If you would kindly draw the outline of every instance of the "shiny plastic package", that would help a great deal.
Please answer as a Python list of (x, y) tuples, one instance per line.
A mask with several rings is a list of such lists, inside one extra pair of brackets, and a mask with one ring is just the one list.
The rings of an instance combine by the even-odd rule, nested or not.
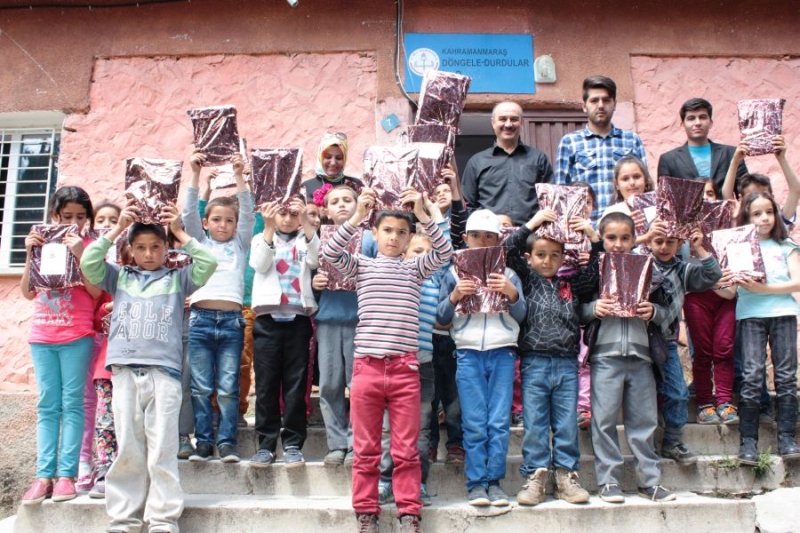
[(470, 77), (455, 73), (432, 70), (425, 73), (419, 96), (418, 107), (415, 124), (436, 124), (457, 127), (466, 102), (466, 98), (471, 81)]
[(441, 174), (452, 154), (444, 143), (411, 143), (407, 146), (418, 150), (418, 154), (414, 182), (413, 187), (420, 192), (428, 193), (430, 199), (434, 199), (434, 190), (440, 185), (447, 183), (449, 180), (442, 178)]
[(227, 106), (216, 106), (191, 109), (187, 111), (193, 125), (194, 144), (197, 150), (201, 150), (206, 157), (203, 166), (217, 166), (229, 163), (232, 155), (240, 151), (240, 144), (235, 107), (226, 105)]
[[(356, 278), (352, 276), (345, 277), (335, 268), (326, 261), (322, 255), (319, 256), (319, 270), (326, 272), (328, 276), (328, 283), (325, 289), (335, 291), (356, 291)], [(357, 228), (355, 235), (350, 239), (344, 249), (351, 254), (356, 255), (361, 253), (363, 233), (363, 228)], [(339, 226), (333, 225), (322, 225), (320, 228), (320, 249), (322, 249), (329, 240), (332, 239)]]
[(734, 273), (732, 283), (747, 279), (762, 281), (766, 280), (765, 266), (761, 252), (760, 241), (756, 226), (752, 224), (731, 228), (718, 230), (711, 233), (711, 241), (722, 269), (728, 269)]
[(507, 296), (497, 291), (490, 290), (487, 286), (487, 281), (492, 273), (504, 274), (506, 265), (505, 258), (505, 248), (501, 246), (457, 250), (453, 256), (453, 263), (458, 279), (463, 280), (467, 279), (475, 282), (477, 289), (475, 294), (463, 297), (456, 305), (456, 313), (464, 315), (482, 313), (499, 313), (508, 311), (508, 300)]
[(376, 210), (386, 209), (395, 210), (413, 210), (411, 206), (399, 204), (398, 199), (403, 190), (414, 186), (417, 168), (418, 150), (409, 146), (386, 147), (376, 146), (371, 146), (364, 152), (364, 184), (375, 192), (377, 201)]
[(566, 243), (564, 245), (564, 250), (562, 268), (578, 269), (581, 268), (580, 261), (580, 255), (583, 253), (591, 253), (592, 243), (588, 237), (578, 244)]
[(139, 212), (137, 222), (161, 225), (160, 213), (163, 207), (177, 202), (182, 168), (182, 161), (176, 160), (152, 159), (136, 157), (127, 159), (125, 182), (126, 189), (125, 196), (128, 201), (133, 200)]
[(41, 235), (46, 243), (41, 246), (33, 246), (31, 250), (31, 263), (29, 279), (29, 290), (43, 290), (67, 288), (83, 284), (77, 258), (62, 240), (69, 234), (78, 234), (78, 227), (74, 224), (40, 224), (32, 226), (32, 231)]
[(742, 139), (747, 145), (747, 156), (755, 156), (773, 153), (774, 149), (772, 143), (774, 138), (782, 134), (782, 118), (785, 99), (755, 99), (753, 100), (742, 100), (737, 103), (739, 122), (739, 127)]
[(635, 224), (636, 235), (644, 235), (648, 230), (650, 225), (657, 216), (656, 201), (656, 192), (652, 191), (641, 194), (631, 196), (625, 201), (628, 207)]
[(602, 253), (599, 258), (600, 292), (600, 298), (613, 300), (615, 304), (608, 316), (619, 317), (636, 317), (639, 304), (649, 300), (651, 284), (653, 257), (649, 256), (625, 253)]
[(456, 135), (457, 131), (455, 127), (439, 124), (419, 124), (408, 126), (407, 131), (408, 141), (414, 143), (442, 143), (447, 145), (451, 152), (451, 154), (455, 152)]
[[(220, 165), (216, 167), (217, 172), (216, 175), (211, 177), (209, 181), (210, 188), (213, 190), (236, 187), (236, 182), (232, 164), (230, 162)], [(243, 160), (246, 161), (247, 157), (246, 139), (240, 137), (240, 148), (238, 152), (242, 155)], [(251, 181), (251, 176), (245, 173), (244, 178), (246, 182)]]
[(556, 212), (559, 219), (555, 222), (544, 222), (537, 230), (537, 235), (556, 242), (578, 244), (587, 238), (584, 232), (571, 230), (568, 223), (572, 217), (584, 217), (588, 199), (588, 189), (582, 187), (537, 183), (535, 187), (540, 209), (550, 209)]
[(192, 264), (192, 259), (189, 254), (180, 250), (175, 250), (173, 249), (168, 251), (165, 258), (164, 267), (170, 269), (179, 269)]
[(665, 176), (661, 176), (658, 180), (656, 196), (657, 217), (667, 225), (667, 236), (682, 239), (688, 239), (693, 231), (699, 226), (702, 219), (703, 193), (705, 185), (703, 181)]
[[(703, 234), (703, 248), (719, 260), (719, 256), (714, 249), (711, 237), (712, 232), (722, 229), (728, 229), (734, 226), (735, 200), (723, 200), (717, 201), (703, 200), (701, 227)], [(691, 257), (698, 257), (692, 248), (691, 253)]]
[(286, 208), (293, 197), (304, 197), (300, 194), (302, 178), (302, 150), (298, 148), (267, 148), (265, 149), (252, 149), (251, 154), (251, 162), (253, 181), (253, 193), (256, 210), (260, 210), (266, 203), (278, 201)]

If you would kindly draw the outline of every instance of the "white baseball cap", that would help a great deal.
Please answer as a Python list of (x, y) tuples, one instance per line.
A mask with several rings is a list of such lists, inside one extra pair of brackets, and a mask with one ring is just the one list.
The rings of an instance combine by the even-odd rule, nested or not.
[(486, 209), (481, 209), (473, 212), (469, 217), (466, 224), (466, 232), (475, 231), (484, 231), (492, 233), (499, 234), (501, 225), (497, 216), (492, 212)]

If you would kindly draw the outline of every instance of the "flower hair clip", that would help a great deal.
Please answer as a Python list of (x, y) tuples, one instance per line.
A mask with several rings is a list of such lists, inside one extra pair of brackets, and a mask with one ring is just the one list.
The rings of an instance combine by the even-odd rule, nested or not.
[(330, 183), (326, 183), (319, 189), (314, 192), (312, 199), (313, 203), (319, 207), (325, 207), (325, 197), (327, 194), (333, 187)]

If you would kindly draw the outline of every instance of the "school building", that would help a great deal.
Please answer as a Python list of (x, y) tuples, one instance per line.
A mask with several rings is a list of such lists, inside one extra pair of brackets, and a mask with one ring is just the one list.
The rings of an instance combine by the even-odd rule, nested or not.
[[(191, 125), (185, 110), (195, 107), (233, 103), (238, 109), (239, 131), (251, 147), (301, 146), (305, 152), (305, 176), (311, 176), (319, 138), (324, 131), (345, 131), (351, 144), (346, 174), (360, 176), (362, 152), (371, 144), (392, 143), (412, 120), (418, 86), (413, 74), (437, 64), (440, 70), (475, 72), (461, 127), (457, 156), (462, 168), (468, 156), (494, 141), (488, 114), (495, 103), (508, 99), (519, 101), (526, 113), (522, 139), (553, 156), (561, 135), (586, 123), (581, 107), (581, 82), (588, 74), (606, 74), (618, 83), (615, 125), (637, 131), (647, 147), (648, 165), (653, 173), (660, 154), (686, 141), (677, 112), (683, 100), (703, 96), (714, 104), (713, 141), (734, 145), (738, 140), (736, 100), (752, 98), (786, 98), (784, 125), (790, 162), (800, 168), (800, 5), (796, 0), (689, 2), (550, 0), (516, 3), (474, 0), (288, 0), (1, 0), (0, 5), (0, 377), (0, 505), (12, 510), (34, 470), (35, 382), (27, 342), (33, 305), (20, 295), (19, 284), (24, 258), (24, 237), (32, 223), (44, 222), (48, 196), (59, 185), (79, 185), (96, 201), (123, 201), (124, 159), (135, 156), (183, 159), (186, 176), (191, 147)], [(763, 156), (746, 161), (751, 170), (771, 174), (779, 200), (786, 191), (774, 157)]]

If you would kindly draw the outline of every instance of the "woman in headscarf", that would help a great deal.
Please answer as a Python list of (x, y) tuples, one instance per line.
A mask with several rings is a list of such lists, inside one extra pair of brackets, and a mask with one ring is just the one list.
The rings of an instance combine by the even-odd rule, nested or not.
[(360, 190), (362, 183), (359, 179), (344, 175), (348, 149), (347, 136), (343, 133), (323, 133), (315, 165), (316, 176), (304, 182), (307, 202), (312, 202), (314, 193), (328, 183), (332, 186), (344, 184)]

